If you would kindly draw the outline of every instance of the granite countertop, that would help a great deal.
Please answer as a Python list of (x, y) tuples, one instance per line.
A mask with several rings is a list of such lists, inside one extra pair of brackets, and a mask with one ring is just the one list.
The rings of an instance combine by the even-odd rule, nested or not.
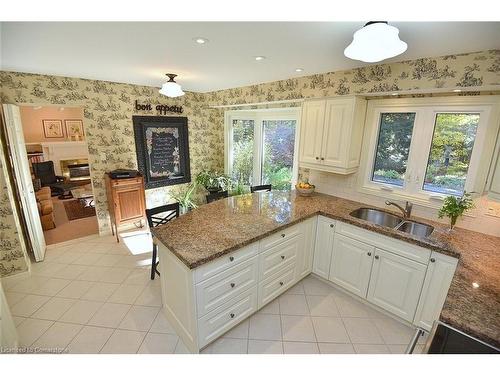
[[(315, 193), (310, 197), (302, 197), (293, 192), (270, 192), (249, 194), (224, 199), (200, 207), (164, 225), (153, 229), (154, 236), (178, 257), (188, 268), (192, 269), (247, 245), (282, 229), (319, 214), (442, 253), (459, 259), (459, 263), (440, 317), (442, 321), (447, 323), (495, 346), (500, 348), (500, 238), (456, 227), (450, 234), (446, 226), (439, 223), (419, 218), (411, 218), (432, 225), (436, 228), (428, 238), (421, 239), (406, 233), (383, 227), (353, 217), (348, 214), (358, 208), (372, 206), (328, 195)], [(473, 283), (479, 284), (479, 288), (473, 287)]]

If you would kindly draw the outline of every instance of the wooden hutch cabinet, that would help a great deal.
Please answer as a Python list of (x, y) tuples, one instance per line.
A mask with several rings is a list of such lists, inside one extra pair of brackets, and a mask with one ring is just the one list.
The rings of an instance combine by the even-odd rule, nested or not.
[(112, 233), (117, 236), (117, 242), (119, 242), (118, 227), (123, 224), (132, 223), (137, 224), (141, 227), (145, 225), (146, 221), (145, 210), (145, 194), (143, 177), (139, 176), (131, 178), (112, 179), (107, 172), (105, 176), (107, 195), (109, 213), (110, 213)]

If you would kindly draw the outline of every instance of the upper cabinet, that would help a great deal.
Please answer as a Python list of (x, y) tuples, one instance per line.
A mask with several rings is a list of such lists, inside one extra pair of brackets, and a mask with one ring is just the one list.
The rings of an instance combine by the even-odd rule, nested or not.
[(342, 97), (340, 98), (304, 101), (302, 108), (302, 116), (300, 138), (299, 163), (301, 167), (341, 174), (349, 174), (357, 171), (359, 164), (360, 153), (366, 109), (366, 100), (356, 97)]

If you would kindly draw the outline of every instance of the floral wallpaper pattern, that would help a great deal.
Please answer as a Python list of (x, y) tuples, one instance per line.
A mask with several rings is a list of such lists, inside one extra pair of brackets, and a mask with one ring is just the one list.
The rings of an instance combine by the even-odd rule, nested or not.
[[(109, 231), (109, 223), (103, 175), (107, 171), (117, 168), (136, 168), (136, 159), (132, 120), (135, 111), (134, 100), (147, 104), (183, 105), (184, 109), (183, 115), (188, 116), (191, 165), (193, 177), (203, 168), (223, 168), (224, 142), (223, 127), (225, 110), (209, 108), (210, 106), (265, 102), (292, 99), (409, 90), (482, 86), (500, 86), (500, 49), (473, 53), (404, 61), (399, 63), (372, 65), (356, 69), (307, 76), (207, 93), (187, 93), (182, 98), (169, 99), (160, 95), (157, 88), (101, 81), (0, 71), (0, 103), (32, 103), (36, 105), (52, 104), (83, 107), (85, 119), (84, 125), (89, 149), (92, 181), (96, 198), (96, 209), (101, 232)], [(169, 201), (169, 192), (178, 187), (165, 187), (146, 191), (148, 208)], [(0, 200), (0, 215), (3, 224), (9, 217), (9, 201)], [(3, 261), (3, 266), (8, 268), (23, 255), (8, 262)], [(3, 235), (7, 242), (12, 237), (8, 232)], [(139, 113), (155, 115), (155, 110)], [(203, 194), (201, 190), (197, 199), (201, 202)]]

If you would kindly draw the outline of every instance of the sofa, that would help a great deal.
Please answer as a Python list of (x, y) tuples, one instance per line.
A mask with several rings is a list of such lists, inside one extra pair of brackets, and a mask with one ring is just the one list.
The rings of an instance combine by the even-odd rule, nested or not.
[(39, 214), (42, 226), (43, 231), (53, 229), (56, 227), (54, 219), (53, 204), (51, 196), (51, 190), (49, 186), (43, 187), (35, 193), (36, 195), (37, 202)]

